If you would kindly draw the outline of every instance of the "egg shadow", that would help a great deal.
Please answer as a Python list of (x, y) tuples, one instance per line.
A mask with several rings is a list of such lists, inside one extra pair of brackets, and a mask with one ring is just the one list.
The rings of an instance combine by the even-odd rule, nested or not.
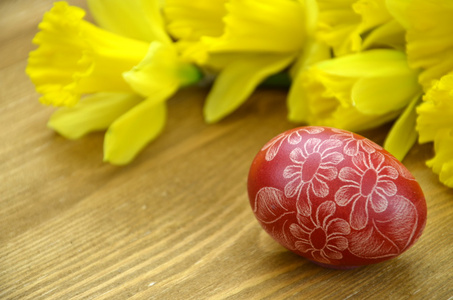
[(259, 246), (265, 257), (264, 262), (267, 270), (285, 270), (276, 275), (275, 282), (285, 282), (285, 287), (279, 292), (290, 294), (294, 297), (304, 297), (308, 292), (328, 298), (333, 296), (337, 299), (344, 299), (352, 295), (357, 299), (371, 298), (375, 294), (381, 298), (386, 295), (391, 299), (405, 299), (414, 295), (420, 290), (417, 279), (422, 262), (415, 262), (403, 254), (399, 257), (375, 264), (349, 269), (337, 269), (321, 266), (290, 251), (280, 245), (264, 233), (259, 236)]

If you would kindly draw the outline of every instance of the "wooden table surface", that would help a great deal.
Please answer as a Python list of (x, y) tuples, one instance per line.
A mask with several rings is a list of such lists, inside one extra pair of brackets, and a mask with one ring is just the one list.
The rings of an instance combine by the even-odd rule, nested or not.
[[(169, 120), (163, 135), (153, 143), (131, 164), (125, 167), (116, 167), (102, 162), (103, 133), (93, 134), (76, 141), (68, 141), (45, 127), (53, 108), (40, 106), (33, 86), (24, 73), (28, 52), (35, 47), (30, 43), (43, 13), (51, 7), (50, 0), (0, 0), (0, 299), (330, 299), (453, 299), (453, 190), (443, 186), (423, 162), (433, 155), (432, 145), (415, 146), (404, 162), (421, 184), (428, 203), (428, 222), (422, 238), (410, 249), (398, 258), (378, 264), (347, 271), (323, 269), (285, 250), (264, 233), (252, 214), (247, 197), (246, 178), (251, 161), (263, 144), (276, 134), (296, 126), (286, 121), (285, 90), (260, 89), (234, 114), (218, 124), (206, 126), (200, 113), (207, 90), (199, 87), (181, 91), (169, 101)], [(381, 144), (389, 126), (361, 133)], [(69, 1), (85, 8), (85, 1)]]

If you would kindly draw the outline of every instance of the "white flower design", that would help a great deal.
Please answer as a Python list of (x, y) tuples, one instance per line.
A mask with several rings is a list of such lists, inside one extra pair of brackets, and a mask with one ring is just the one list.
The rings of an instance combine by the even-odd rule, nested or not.
[(325, 130), (321, 127), (305, 127), (298, 130), (285, 132), (278, 135), (270, 141), (264, 145), (261, 151), (267, 150), (265, 157), (266, 161), (270, 161), (274, 159), (280, 148), (285, 139), (287, 140), (289, 144), (295, 145), (301, 142), (302, 140), (301, 132), (305, 132), (309, 134), (316, 134)]
[[(290, 198), (297, 195), (297, 202), (298, 212), (307, 217), (311, 212), (310, 192), (318, 197), (325, 198), (329, 193), (329, 187), (325, 181), (331, 181), (337, 177), (338, 171), (334, 166), (341, 162), (345, 157), (338, 152), (329, 151), (342, 145), (341, 141), (332, 139), (322, 141), (317, 138), (310, 138), (305, 143), (302, 148), (295, 148), (290, 154), (290, 158), (294, 165), (290, 165), (286, 167), (283, 174), (284, 178), (292, 179), (285, 187), (284, 191), (286, 197)], [(300, 197), (303, 187), (306, 187), (306, 197)]]
[(297, 240), (295, 244), (296, 249), (304, 253), (309, 253), (315, 261), (323, 263), (330, 263), (332, 259), (343, 259), (343, 256), (341, 252), (348, 248), (348, 239), (343, 235), (347, 235), (351, 232), (349, 224), (343, 219), (339, 218), (331, 218), (336, 209), (334, 201), (326, 201), (320, 204), (316, 212), (316, 219), (304, 217), (298, 218), (299, 224), (291, 224), (290, 231)]
[(338, 134), (332, 136), (331, 138), (338, 139), (345, 141), (344, 149), (343, 150), (346, 155), (351, 156), (355, 156), (361, 149), (368, 153), (373, 153), (377, 150), (382, 150), (382, 147), (367, 139), (354, 136), (352, 132), (350, 132), (334, 128), (333, 127), (332, 131)]
[(404, 165), (402, 165), (400, 161), (392, 155), (390, 154), (385, 154), (390, 164), (391, 165), (396, 169), (403, 178), (414, 181), (416, 180), (414, 177)]
[(350, 216), (350, 224), (353, 229), (360, 230), (364, 228), (368, 222), (368, 207), (370, 206), (376, 213), (380, 213), (386, 210), (388, 205), (387, 197), (397, 194), (397, 185), (389, 179), (396, 179), (398, 176), (398, 172), (394, 167), (388, 166), (383, 166), (385, 158), (380, 152), (376, 152), (365, 155), (362, 151), (351, 159), (355, 168), (347, 167), (341, 168), (338, 178), (348, 184), (341, 187), (335, 194), (335, 200), (338, 205), (345, 206), (352, 202), (353, 204)]

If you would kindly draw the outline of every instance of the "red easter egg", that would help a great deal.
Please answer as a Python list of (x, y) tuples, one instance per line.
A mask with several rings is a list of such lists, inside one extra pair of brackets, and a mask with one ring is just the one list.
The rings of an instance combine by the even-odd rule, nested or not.
[(376, 263), (398, 256), (409, 248), (420, 236), (425, 226), (427, 211), (424, 195), (419, 185), (409, 171), (393, 156), (377, 144), (363, 137), (348, 131), (325, 127), (308, 126), (293, 129), (280, 134), (267, 143), (256, 156), (251, 166), (248, 179), (248, 191), (251, 206), (257, 219), (266, 232), (282, 245), (295, 253), (324, 266), (336, 268), (349, 268)]

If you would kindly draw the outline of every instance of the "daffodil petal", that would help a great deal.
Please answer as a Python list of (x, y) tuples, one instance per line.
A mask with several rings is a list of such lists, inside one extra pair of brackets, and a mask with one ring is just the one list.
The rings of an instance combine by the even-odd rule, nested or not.
[[(309, 113), (306, 91), (302, 84), (304, 71), (312, 65), (321, 61), (329, 59), (331, 55), (329, 47), (325, 44), (310, 38), (305, 45), (301, 56), (297, 60), (291, 69), (290, 72), (293, 78), (293, 82), (290, 87), (287, 100), (288, 114), (288, 120), (295, 122), (307, 122)], [(327, 102), (323, 102), (318, 105), (323, 106)], [(326, 106), (329, 106), (328, 102)]]
[(393, 125), (391, 129), (388, 134), (384, 143), (384, 148), (397, 158), (401, 162), (417, 140), (418, 135), (415, 129), (416, 125), (416, 120), (417, 116), (416, 111), (416, 107), (419, 103), (422, 95), (416, 95), (412, 100), (410, 104), (406, 107), (404, 111), (399, 117)]
[(164, 20), (161, 14), (161, 6), (159, 0), (130, 0), (126, 1), (122, 0), (88, 0), (89, 9), (97, 23), (102, 27), (110, 31), (120, 35), (135, 39), (142, 40), (147, 42), (158, 41), (165, 43), (170, 43), (171, 41), (165, 30)]
[(119, 118), (111, 125), (106, 133), (104, 141), (104, 161), (109, 162), (115, 165), (125, 165), (132, 161), (143, 148), (160, 134), (164, 127), (166, 119), (166, 104), (162, 101), (158, 102), (147, 99), (133, 108)]
[(129, 71), (123, 74), (124, 79), (127, 81), (134, 91), (145, 97), (151, 96), (154, 99), (166, 99), (171, 95), (181, 86), (192, 84), (200, 80), (201, 74), (199, 70), (193, 65), (180, 61), (175, 48), (171, 45), (158, 42), (153, 42), (150, 46), (146, 57), (136, 66)]
[(116, 119), (143, 100), (142, 98), (134, 94), (112, 93), (98, 93), (86, 97), (73, 107), (65, 107), (58, 110), (52, 115), (48, 123), (48, 126), (63, 136), (69, 139), (77, 139), (90, 132), (94, 131), (103, 130), (109, 127)]
[(223, 33), (224, 25), (222, 20), (226, 13), (225, 4), (228, 0), (199, 0), (195, 2), (194, 1), (180, 0), (165, 0), (164, 5), (164, 10), (166, 18), (169, 22), (168, 27), (169, 32), (177, 39), (182, 39), (186, 41), (197, 41), (203, 36), (209, 36), (214, 37), (219, 36)]
[(385, 5), (385, 0), (343, 0), (339, 1), (318, 1), (319, 9), (318, 37), (332, 47), (336, 57), (358, 52), (362, 50), (362, 38), (377, 28), (387, 23), (392, 19)]
[(288, 120), (295, 122), (299, 122), (304, 123), (308, 122), (308, 118), (310, 114), (309, 105), (307, 101), (306, 89), (300, 84), (294, 84), (300, 81), (297, 77), (291, 86), (290, 89), (287, 100), (288, 114)]
[(319, 120), (318, 123), (313, 123), (313, 125), (321, 125), (335, 127), (351, 131), (361, 131), (370, 129), (375, 128), (384, 124), (394, 119), (399, 115), (399, 111), (390, 112), (386, 114), (382, 115), (365, 115), (359, 112), (353, 107), (338, 106), (329, 118)]
[(176, 75), (176, 63), (177, 55), (174, 49), (158, 42), (153, 42), (150, 46), (147, 55), (139, 64), (123, 74), (124, 79), (127, 81), (134, 91), (145, 97), (158, 94), (157, 99), (165, 99), (176, 91), (179, 86), (179, 80)]
[(219, 37), (223, 34), (225, 25), (223, 19), (227, 12), (225, 6), (226, 0), (199, 0), (195, 1), (177, 0), (166, 0), (164, 4), (164, 11), (166, 19), (168, 23), (167, 27), (169, 32), (176, 40), (176, 46), (182, 57), (188, 61), (195, 62), (200, 65), (205, 64), (208, 58), (207, 46), (200, 42), (201, 37)]
[(324, 43), (312, 38), (308, 38), (303, 48), (301, 53), (294, 64), (290, 67), (290, 74), (294, 79), (306, 69), (313, 65), (322, 61), (327, 60), (331, 58), (331, 49)]
[(407, 29), (410, 25), (410, 20), (409, 22), (407, 14), (406, 12), (410, 3), (413, 0), (385, 0), (385, 3), (387, 8), (389, 12), (403, 27)]
[(360, 34), (366, 32), (383, 24), (391, 20), (391, 16), (386, 7), (385, 0), (359, 0), (352, 5), (354, 11), (362, 17), (362, 21), (358, 27), (358, 33)]
[(387, 112), (398, 110), (406, 106), (412, 99), (414, 95), (422, 91), (418, 83), (416, 73), (405, 76), (395, 76), (372, 78), (361, 78), (354, 84), (351, 95), (352, 101), (357, 110), (365, 114), (375, 115), (389, 113)]
[(318, 1), (319, 10), (319, 14), (317, 36), (323, 41), (333, 48), (336, 55), (339, 56), (351, 53), (352, 49), (351, 33), (355, 30), (360, 23), (360, 17), (357, 13), (353, 11), (352, 6), (357, 0), (345, 0), (343, 1)]
[(363, 50), (379, 47), (389, 47), (400, 51), (404, 51), (405, 47), (405, 30), (396, 20), (392, 20), (376, 28), (368, 35), (366, 37), (363, 42), (362, 47)]
[(434, 142), (435, 155), (432, 159), (427, 161), (427, 165), (433, 169), (433, 172), (439, 175), (439, 180), (448, 187), (453, 188), (453, 129), (446, 129), (438, 132)]
[(314, 38), (316, 34), (316, 30), (318, 23), (319, 14), (319, 10), (318, 1), (316, 0), (298, 0), (299, 4), (305, 7), (306, 26), (306, 30), (307, 36), (311, 37), (309, 38)]
[(374, 77), (404, 75), (414, 73), (414, 71), (409, 68), (406, 55), (401, 51), (386, 49), (376, 49), (350, 55), (348, 55), (325, 61), (318, 63), (317, 67), (321, 69), (325, 72), (334, 75), (349, 77)]
[(239, 56), (224, 68), (217, 78), (207, 98), (204, 108), (204, 112), (205, 120), (209, 123), (213, 123), (218, 121), (233, 111), (243, 103), (251, 94), (259, 83), (272, 74), (279, 72), (294, 60), (294, 55), (260, 54), (244, 55)]

